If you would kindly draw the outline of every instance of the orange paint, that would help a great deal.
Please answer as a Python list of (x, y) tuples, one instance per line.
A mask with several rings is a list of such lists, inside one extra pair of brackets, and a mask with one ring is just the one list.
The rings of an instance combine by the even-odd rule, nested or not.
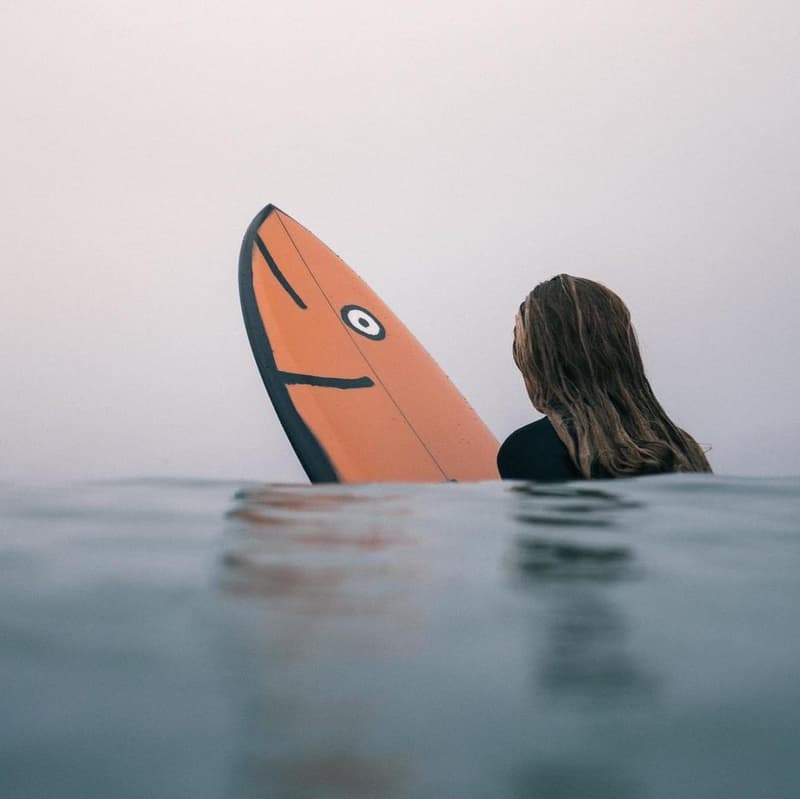
[(246, 325), (261, 374), (286, 432), (312, 481), (385, 482), (498, 479), (495, 459), (499, 443), (426, 351), (374, 292), (335, 254), (300, 224), (270, 205), (254, 221), (245, 237), (240, 264), (240, 287)]

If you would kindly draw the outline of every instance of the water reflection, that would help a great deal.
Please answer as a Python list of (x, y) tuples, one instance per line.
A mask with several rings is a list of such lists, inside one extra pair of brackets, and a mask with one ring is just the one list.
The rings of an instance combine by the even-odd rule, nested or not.
[(413, 577), (407, 565), (392, 556), (394, 550), (414, 546), (415, 538), (397, 527), (396, 513), (357, 513), (358, 506), (370, 505), (370, 498), (334, 489), (332, 493), (265, 486), (236, 493), (236, 506), (228, 512), (227, 548), (221, 560), (222, 570), (221, 580), (225, 590), (240, 595), (292, 599), (296, 608), (318, 613), (374, 611), (382, 607), (382, 600), (397, 596), (400, 577)]
[(511, 489), (521, 501), (521, 506), (516, 516), (517, 520), (526, 524), (563, 527), (611, 527), (618, 522), (618, 511), (642, 508), (641, 503), (607, 490), (576, 485), (555, 486), (548, 484), (525, 483), (516, 485)]
[(377, 675), (394, 658), (407, 657), (420, 647), (421, 619), (412, 599), (418, 572), (413, 556), (418, 540), (400, 525), (404, 512), (385, 491), (378, 499), (339, 488), (310, 487), (285, 488), (265, 486), (240, 492), (227, 518), (225, 551), (220, 560), (220, 583), (228, 595), (262, 600), (266, 654), (262, 692), (247, 713), (255, 721), (254, 742), (267, 730), (272, 736), (251, 750), (244, 766), (249, 785), (264, 795), (295, 797), (385, 797), (397, 795), (410, 774), (409, 755), (403, 751), (370, 751), (370, 732), (382, 723), (375, 715), (375, 703), (360, 685), (369, 677), (368, 663)]
[[(518, 622), (497, 606), (497, 567), (505, 553), (513, 578), (510, 590), (529, 596), (533, 622), (512, 635), (530, 636), (528, 657), (519, 661), (521, 673), (534, 672), (534, 686), (528, 697), (539, 719), (563, 706), (593, 718), (652, 701), (657, 683), (629, 646), (630, 623), (611, 591), (642, 573), (635, 550), (621, 520), (642, 506), (605, 488), (515, 486), (500, 507), (514, 522), (499, 539), (465, 514), (457, 487), (441, 487), (441, 506), (423, 505), (415, 494), (371, 497), (346, 490), (263, 487), (240, 493), (227, 517), (226, 548), (220, 563), (221, 584), (228, 594), (263, 600), (267, 657), (259, 715), (263, 729), (285, 734), (279, 749), (267, 743), (252, 752), (245, 770), (267, 793), (290, 796), (399, 796), (416, 785), (421, 773), (437, 774), (429, 753), (409, 744), (414, 735), (429, 736), (441, 725), (436, 712), (461, 720), (460, 703), (474, 704), (491, 717), (493, 696), (504, 697), (503, 675), (492, 668), (505, 654), (480, 641), (509, 634)], [(557, 761), (541, 750), (507, 765), (505, 795), (635, 797), (640, 793), (624, 764), (610, 763), (595, 769), (583, 748), (571, 746), (565, 736)], [(471, 744), (452, 744), (457, 751), (475, 746), (475, 774), (492, 743), (478, 734)], [(513, 740), (521, 731), (512, 717), (502, 734)], [(436, 507), (424, 523), (418, 513)], [(448, 513), (464, 527), (451, 528)], [(395, 732), (394, 725), (406, 724), (404, 733)]]
[[(640, 576), (642, 571), (629, 535), (621, 537), (631, 513), (644, 506), (612, 491), (578, 486), (543, 487), (529, 484), (513, 487), (518, 500), (512, 516), (527, 529), (515, 536), (511, 557), (513, 584), (535, 600), (534, 675), (536, 689), (548, 704), (566, 705), (598, 721), (607, 715), (653, 703), (658, 682), (647, 666), (636, 656), (629, 640), (630, 624), (623, 605), (614, 599), (616, 587)], [(552, 762), (541, 755), (519, 770), (515, 786), (520, 796), (575, 797), (614, 797), (618, 799), (641, 796), (640, 788), (623, 762), (594, 768), (585, 751), (576, 750), (575, 758)]]
[(516, 539), (514, 561), (516, 568), (523, 579), (566, 581), (613, 581), (633, 576), (635, 567), (633, 553), (629, 546), (596, 544), (543, 538), (539, 536), (520, 536)]
[(552, 617), (546, 632), (547, 646), (538, 667), (538, 682), (550, 697), (591, 703), (595, 712), (600, 704), (616, 708), (649, 701), (654, 697), (655, 681), (653, 675), (633, 654), (628, 645), (628, 624), (616, 605), (594, 592), (586, 591), (563, 597), (554, 605)]
[[(621, 531), (625, 526), (620, 516), (642, 506), (610, 491), (570, 486), (542, 489), (533, 484), (516, 487), (529, 506), (534, 499), (547, 513), (517, 512), (514, 518), (535, 529), (536, 533), (518, 535), (515, 540), (512, 561), (518, 586), (532, 592), (548, 605), (546, 645), (538, 666), (538, 682), (549, 696), (596, 702), (616, 702), (643, 698), (653, 690), (654, 682), (644, 665), (638, 662), (627, 645), (627, 624), (623, 606), (615, 602), (611, 590), (615, 585), (638, 576), (640, 572), (632, 545), (591, 531), (600, 523)], [(554, 535), (565, 517), (577, 528), (572, 534)], [(550, 527), (550, 535), (544, 536), (544, 526)]]
[(329, 494), (307, 490), (302, 490), (307, 487), (258, 486), (238, 491), (235, 495), (235, 500), (242, 503), (251, 509), (262, 508), (275, 508), (283, 510), (307, 512), (324, 512), (341, 508), (347, 505), (369, 503), (370, 497), (349, 492), (337, 490)]

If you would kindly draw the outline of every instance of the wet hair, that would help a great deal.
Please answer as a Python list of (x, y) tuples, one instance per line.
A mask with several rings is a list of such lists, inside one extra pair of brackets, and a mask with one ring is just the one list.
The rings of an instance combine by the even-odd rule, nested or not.
[(646, 377), (634, 328), (627, 307), (615, 293), (595, 281), (563, 274), (537, 285), (521, 305), (515, 324), (513, 355), (534, 406), (548, 417), (583, 477), (622, 476), (666, 472), (711, 472), (711, 468), (702, 449), (690, 435), (676, 426), (659, 404)]

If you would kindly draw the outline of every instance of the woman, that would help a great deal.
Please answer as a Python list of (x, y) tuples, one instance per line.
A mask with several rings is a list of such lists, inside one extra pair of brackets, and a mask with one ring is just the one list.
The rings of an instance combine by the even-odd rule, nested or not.
[(654, 395), (646, 376), (628, 309), (616, 294), (595, 281), (562, 274), (538, 285), (521, 305), (515, 324), (513, 354), (532, 403), (546, 417), (513, 432), (500, 448), (497, 459), (501, 477), (515, 479), (561, 480), (616, 477), (669, 472), (711, 472), (710, 466), (699, 444), (670, 420)]

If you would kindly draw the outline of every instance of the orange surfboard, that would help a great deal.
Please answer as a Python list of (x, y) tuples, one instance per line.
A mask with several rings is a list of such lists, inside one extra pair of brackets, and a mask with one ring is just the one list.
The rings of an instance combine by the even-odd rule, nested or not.
[(496, 456), (499, 443), (431, 357), (377, 295), (330, 249), (291, 217), (270, 204), (253, 220), (243, 240), (239, 267), (240, 297), (248, 336), (262, 379), (284, 429), (311, 482), (435, 482), (497, 479)]

